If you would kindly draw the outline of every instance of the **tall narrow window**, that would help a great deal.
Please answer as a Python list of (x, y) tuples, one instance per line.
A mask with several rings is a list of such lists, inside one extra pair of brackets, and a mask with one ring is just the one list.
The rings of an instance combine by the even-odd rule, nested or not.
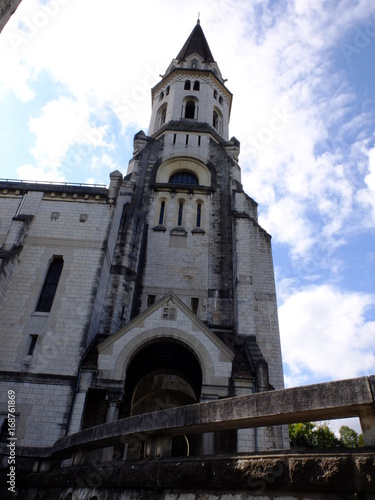
[(217, 112), (215, 111), (213, 111), (213, 127), (216, 129), (220, 128), (219, 127), (219, 116)]
[(165, 208), (165, 201), (162, 201), (160, 207), (159, 221), (159, 225), (161, 225), (163, 224)]
[(178, 222), (177, 224), (178, 226), (182, 226), (183, 207), (183, 202), (179, 202), (178, 218)]
[(156, 295), (148, 295), (147, 298), (147, 307), (148, 307), (154, 304), (155, 302)]
[(195, 117), (195, 102), (192, 100), (190, 100), (186, 102), (185, 111), (185, 118), (194, 119)]
[(194, 314), (197, 315), (198, 311), (199, 303), (199, 298), (192, 297), (191, 300), (191, 308)]
[(194, 80), (193, 90), (198, 91), (200, 90), (200, 83), (197, 79), (195, 82)]
[(158, 119), (159, 123), (158, 126), (160, 127), (165, 124), (166, 118), (167, 107), (166, 105), (160, 109), (158, 113)]
[(197, 206), (197, 210), (196, 223), (196, 227), (200, 228), (201, 226), (201, 203), (198, 203)]
[(29, 355), (33, 355), (33, 351), (34, 352), (38, 337), (38, 335), (31, 335), (31, 340), (28, 352), (27, 354)]
[(190, 90), (191, 86), (190, 80), (186, 80), (184, 86), (184, 90)]
[(59, 281), (63, 266), (63, 259), (57, 256), (50, 264), (47, 274), (36, 309), (36, 311), (41, 312), (50, 312)]

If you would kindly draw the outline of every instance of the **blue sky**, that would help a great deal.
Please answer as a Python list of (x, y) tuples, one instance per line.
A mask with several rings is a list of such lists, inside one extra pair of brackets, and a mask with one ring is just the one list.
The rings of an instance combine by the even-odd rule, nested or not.
[(98, 0), (24, 0), (0, 36), (0, 118), (1, 178), (107, 184), (110, 172), (118, 168), (124, 175), (132, 152), (132, 136), (141, 129), (147, 133), (151, 107), (150, 89), (177, 54), (193, 28), (199, 11), (202, 26), (213, 54), (234, 96), (229, 132), (241, 142), (240, 162), (245, 191), (259, 203), (260, 223), (272, 236), (286, 385), (291, 386), (352, 377), (375, 373), (375, 48), (375, 3), (371, 0), (272, 0), (192, 0), (180, 3), (170, 0), (145, 0), (141, 3), (116, 0), (106, 3), (107, 12)]

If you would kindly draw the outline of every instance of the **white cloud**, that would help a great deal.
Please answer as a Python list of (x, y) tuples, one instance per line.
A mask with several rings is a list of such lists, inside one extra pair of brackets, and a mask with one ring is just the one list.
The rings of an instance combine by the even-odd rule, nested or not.
[(279, 314), (284, 363), (286, 364), (288, 373), (287, 380), (288, 385), (299, 385), (312, 378), (316, 380), (341, 379), (353, 377), (374, 372), (375, 365), (375, 351), (374, 347), (375, 329), (375, 322), (366, 320), (366, 313), (368, 309), (375, 306), (375, 297), (369, 294), (341, 291), (329, 285), (318, 285), (292, 292), (285, 298), (285, 302), (279, 307)]
[(17, 174), (19, 179), (33, 181), (59, 182), (66, 182), (66, 177), (60, 172), (56, 169), (51, 168), (47, 169), (41, 166), (37, 167), (29, 164), (24, 164), (17, 169)]
[(309, 222), (304, 215), (304, 207), (291, 197), (286, 197), (271, 205), (267, 213), (262, 219), (262, 225), (268, 228), (275, 238), (282, 243), (291, 245), (293, 249), (293, 255), (297, 257), (305, 255), (313, 244), (314, 240)]
[(9, 92), (13, 92), (20, 100), (25, 102), (30, 100), (34, 97), (35, 93), (30, 87), (28, 82), (32, 73), (31, 68), (18, 62), (12, 55), (4, 53), (0, 48), (0, 55), (2, 63), (2, 67), (7, 69), (4, 71), (0, 71), (0, 99), (3, 99)]
[(375, 146), (368, 152), (368, 169), (367, 174), (364, 179), (364, 181), (367, 187), (358, 192), (358, 200), (365, 208), (370, 210), (370, 218), (366, 218), (365, 222), (367, 221), (368, 225), (373, 227), (375, 223)]
[(29, 128), (36, 138), (35, 145), (32, 149), (31, 152), (35, 159), (38, 167), (51, 172), (59, 168), (70, 147), (77, 146), (77, 152), (70, 152), (71, 156), (82, 156), (82, 148), (78, 148), (79, 145), (85, 145), (86, 148), (91, 149), (101, 146), (108, 146), (104, 139), (105, 134), (107, 129), (107, 125), (95, 126), (90, 123), (90, 115), (93, 111), (83, 100), (77, 101), (64, 97), (60, 97), (59, 99), (50, 101), (42, 108), (40, 116), (30, 118), (29, 123)]

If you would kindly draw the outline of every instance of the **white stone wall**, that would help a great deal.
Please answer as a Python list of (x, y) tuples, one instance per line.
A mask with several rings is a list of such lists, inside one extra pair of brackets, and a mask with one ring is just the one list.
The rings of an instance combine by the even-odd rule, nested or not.
[(69, 385), (65, 385), (51, 381), (47, 384), (26, 381), (21, 383), (8, 381), (0, 381), (0, 412), (6, 412), (8, 407), (6, 399), (8, 390), (15, 390), (17, 426), (16, 430), (17, 446), (35, 446), (39, 447), (50, 446), (58, 439), (64, 435), (72, 394), (72, 389)]
[[(199, 193), (192, 195), (185, 193), (178, 193), (174, 195), (168, 192), (158, 192), (154, 197), (149, 217), (148, 246), (144, 280), (144, 292), (143, 303), (146, 304), (148, 294), (156, 294), (156, 299), (160, 298), (169, 291), (173, 290), (181, 297), (190, 308), (190, 297), (197, 297), (205, 302), (207, 295), (209, 240), (209, 224), (210, 196)], [(166, 231), (156, 231), (152, 229), (158, 225), (161, 201), (165, 201), (164, 224)], [(181, 233), (173, 230), (177, 225), (177, 221), (180, 201), (183, 203), (183, 216), (181, 229), (185, 229), (186, 233)], [(197, 203), (201, 203), (201, 224), (200, 229), (205, 233), (192, 233), (196, 229)], [(200, 307), (202, 318), (205, 319), (205, 308)]]
[[(0, 197), (1, 216), (3, 222), (2, 243), (9, 240), (10, 230), (17, 225), (22, 226), (23, 233), (14, 244), (10, 256), (3, 265), (3, 276), (7, 276), (6, 286), (2, 288), (0, 335), (0, 364), (2, 371), (15, 373), (13, 381), (9, 381), (0, 373), (1, 394), (5, 395), (10, 388), (16, 391), (16, 408), (19, 415), (19, 446), (49, 446), (65, 432), (72, 396), (72, 387), (82, 355), (87, 346), (87, 334), (103, 261), (107, 257), (105, 243), (114, 211), (103, 196), (77, 193), (68, 189), (67, 193), (30, 191), (22, 199), (22, 204), (17, 214), (22, 220), (13, 221), (21, 199), (7, 194)], [(63, 257), (64, 263), (51, 311), (46, 313), (35, 310), (49, 265), (54, 256)], [(32, 335), (38, 336), (34, 351), (30, 356), (28, 353)], [(32, 216), (31, 222), (23, 222), (22, 216)], [(25, 382), (21, 383), (19, 373), (24, 373)], [(54, 382), (53, 375), (60, 377), (58, 382)]]
[[(28, 369), (33, 372), (64, 374), (76, 373), (79, 358), (85, 348), (84, 337), (85, 329), (90, 317), (94, 291), (97, 283), (103, 249), (103, 245), (111, 215), (110, 207), (104, 203), (85, 203), (85, 202), (41, 200), (42, 193), (34, 193), (34, 202), (39, 196), (39, 204), (35, 203), (37, 210), (32, 214), (34, 218), (28, 230), (18, 264), (13, 273), (12, 282), (2, 303), (2, 321), (0, 327), (0, 334), (3, 346), (0, 356), (0, 362), (3, 369), (8, 370)], [(40, 313), (35, 310), (49, 265), (54, 256), (63, 256), (64, 265), (52, 308), (49, 313)], [(27, 356), (31, 335), (39, 335), (33, 356)], [(31, 205), (22, 207), (31, 212)]]
[(3, 245), (12, 222), (12, 218), (16, 215), (17, 210), (23, 198), (21, 194), (17, 195), (13, 193), (8, 195), (4, 194), (0, 197), (0, 247)]
[[(187, 99), (196, 101), (196, 109), (195, 120), (199, 122), (205, 122), (213, 127), (213, 110), (215, 109), (221, 117), (221, 123), (217, 130), (224, 140), (228, 140), (228, 130), (230, 103), (231, 98), (228, 92), (212, 74), (206, 73), (196, 72), (192, 71), (176, 71), (171, 78), (167, 78), (158, 85), (157, 90), (154, 95), (153, 105), (149, 131), (150, 135), (156, 133), (160, 127), (159, 118), (159, 113), (161, 108), (167, 105), (165, 123), (174, 120), (181, 120), (184, 116), (184, 107)], [(186, 80), (191, 81), (191, 90), (185, 90), (184, 86)], [(199, 90), (194, 90), (193, 87), (196, 80), (200, 82)], [(166, 90), (168, 85), (170, 89), (168, 96)], [(165, 96), (161, 99), (162, 92)]]
[(234, 233), (235, 237), (234, 245), (235, 265), (234, 272), (237, 285), (235, 289), (236, 297), (236, 308), (237, 332), (241, 335), (256, 335), (257, 342), (268, 365), (270, 383), (277, 389), (284, 388), (280, 340), (279, 333), (275, 285), (270, 237), (256, 222), (252, 217), (253, 214), (244, 193), (242, 197), (237, 192), (236, 197), (236, 211), (246, 213), (248, 217), (242, 216), (235, 221)]

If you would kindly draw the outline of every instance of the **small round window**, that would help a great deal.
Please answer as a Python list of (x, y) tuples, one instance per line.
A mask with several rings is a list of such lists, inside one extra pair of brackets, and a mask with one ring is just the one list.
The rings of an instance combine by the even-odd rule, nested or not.
[(172, 175), (169, 180), (169, 183), (176, 184), (183, 184), (198, 185), (199, 183), (198, 179), (196, 175), (190, 172), (179, 172)]

